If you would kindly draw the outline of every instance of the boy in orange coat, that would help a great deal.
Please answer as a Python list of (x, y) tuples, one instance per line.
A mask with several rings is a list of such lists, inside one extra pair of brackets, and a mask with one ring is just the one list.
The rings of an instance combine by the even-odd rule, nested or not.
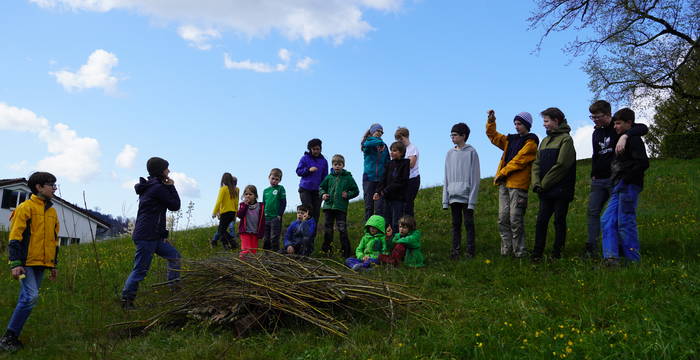
[(501, 255), (506, 256), (512, 254), (516, 257), (521, 257), (525, 255), (524, 223), (524, 216), (526, 211), (532, 164), (536, 157), (539, 140), (535, 134), (530, 133), (532, 118), (528, 112), (522, 112), (516, 115), (513, 121), (515, 126), (516, 134), (503, 135), (496, 131), (496, 119), (494, 110), (489, 110), (486, 128), (486, 133), (492, 143), (504, 151), (502, 156), (493, 182), (499, 187), (499, 229), (501, 237)]

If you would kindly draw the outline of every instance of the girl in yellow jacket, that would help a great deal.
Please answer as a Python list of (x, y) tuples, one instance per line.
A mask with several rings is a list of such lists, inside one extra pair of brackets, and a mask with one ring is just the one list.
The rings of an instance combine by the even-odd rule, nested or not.
[[(212, 218), (219, 217), (218, 235), (221, 239), (223, 248), (229, 250), (237, 247), (231, 235), (228, 230), (230, 224), (235, 222), (236, 214), (239, 204), (239, 188), (236, 187), (237, 179), (227, 172), (222, 175), (220, 188), (215, 206), (212, 214)], [(216, 246), (217, 236), (211, 242), (212, 247)]]

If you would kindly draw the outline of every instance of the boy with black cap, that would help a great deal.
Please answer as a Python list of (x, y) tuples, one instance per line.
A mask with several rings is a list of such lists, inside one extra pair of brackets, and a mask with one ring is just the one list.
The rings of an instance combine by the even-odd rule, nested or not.
[(445, 164), (445, 180), (443, 188), (443, 209), (451, 208), (453, 238), (451, 256), (454, 261), (459, 258), (461, 247), (461, 235), (462, 217), (464, 220), (464, 224), (467, 234), (466, 255), (472, 258), (475, 254), (475, 238), (474, 211), (477, 199), (480, 181), (480, 168), (478, 154), (472, 146), (466, 143), (470, 133), (469, 127), (464, 123), (458, 123), (452, 127), (450, 136), (455, 146), (447, 152)]
[(180, 209), (181, 203), (173, 181), (169, 176), (168, 161), (158, 157), (152, 157), (147, 161), (148, 179), (141, 177), (139, 183), (135, 185), (135, 190), (139, 197), (139, 206), (134, 230), (132, 236), (136, 249), (134, 260), (134, 266), (124, 285), (122, 292), (122, 309), (129, 310), (134, 308), (134, 301), (139, 284), (146, 276), (152, 262), (153, 254), (160, 256), (168, 261), (168, 279), (173, 285), (179, 278), (180, 260), (181, 256), (177, 250), (168, 240), (169, 233), (166, 229), (166, 210), (175, 211)]
[(499, 230), (501, 237), (501, 255), (506, 256), (512, 253), (516, 257), (521, 257), (525, 255), (524, 217), (526, 211), (528, 198), (528, 191), (530, 184), (532, 163), (535, 159), (539, 140), (535, 134), (530, 133), (532, 122), (532, 115), (527, 112), (522, 112), (516, 115), (513, 121), (517, 133), (506, 135), (498, 133), (496, 129), (496, 119), (494, 110), (489, 110), (486, 128), (486, 133), (492, 143), (503, 151), (493, 183), (499, 187)]

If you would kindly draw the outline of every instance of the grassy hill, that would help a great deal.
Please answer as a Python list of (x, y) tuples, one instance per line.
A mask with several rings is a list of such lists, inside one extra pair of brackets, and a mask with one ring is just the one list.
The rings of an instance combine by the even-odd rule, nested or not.
[[(202, 358), (365, 359), (402, 358), (438, 359), (485, 358), (551, 358), (600, 359), (605, 358), (698, 359), (700, 346), (700, 225), (700, 180), (700, 159), (692, 160), (652, 160), (640, 200), (638, 215), (642, 255), (642, 264), (616, 268), (602, 267), (599, 262), (579, 259), (586, 237), (586, 210), (590, 162), (579, 161), (576, 198), (569, 208), (566, 252), (562, 260), (533, 265), (526, 259), (501, 258), (497, 225), (497, 192), (490, 179), (483, 179), (476, 212), (477, 258), (455, 262), (448, 260), (450, 245), (450, 215), (441, 208), (441, 188), (422, 189), (416, 203), (419, 227), (424, 233), (424, 248), (429, 266), (422, 269), (378, 269), (367, 276), (414, 285), (413, 292), (440, 302), (426, 313), (428, 319), (402, 318), (393, 326), (369, 316), (356, 319), (346, 340), (303, 325), (278, 330), (273, 334), (259, 333), (237, 340), (231, 332), (188, 325), (179, 329), (158, 329), (145, 336), (127, 338), (105, 329), (106, 324), (142, 318), (158, 309), (143, 307), (139, 311), (124, 313), (118, 306), (118, 293), (131, 267), (134, 246), (128, 238), (98, 244), (96, 250), (90, 245), (62, 247), (59, 280), (43, 282), (41, 299), (21, 337), (27, 347), (16, 358), (95, 358), (118, 359), (143, 358), (198, 359)], [(214, 230), (210, 228), (176, 233), (174, 240), (184, 257), (201, 258), (214, 254), (207, 242)], [(0, 322), (4, 327), (15, 304), (18, 286), (4, 270), (0, 276)], [(164, 261), (156, 260), (137, 301), (142, 304), (157, 294), (149, 293), (148, 284), (164, 281)], [(362, 230), (362, 203), (351, 203), (349, 219), (351, 240), (356, 245)], [(531, 194), (527, 217), (527, 244), (530, 249), (534, 241), (534, 226), (538, 200)], [(554, 231), (550, 231), (547, 250), (551, 249)], [(292, 221), (292, 214), (285, 215), (285, 225)]]

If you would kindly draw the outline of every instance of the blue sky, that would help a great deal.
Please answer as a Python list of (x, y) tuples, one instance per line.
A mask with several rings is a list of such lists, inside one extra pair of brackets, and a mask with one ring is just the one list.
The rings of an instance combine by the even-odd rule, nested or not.
[(324, 141), (323, 152), (329, 159), (335, 153), (343, 154), (357, 182), (361, 183), (362, 163), (359, 140), (371, 123), (380, 122), (386, 130), (385, 141), (392, 141), (396, 126), (409, 127), (413, 143), (419, 148), (422, 186), (434, 186), (442, 182), (445, 152), (450, 148), (449, 130), (455, 122), (465, 122), (473, 129), (469, 141), (479, 152), (482, 176), (492, 176), (502, 152), (489, 143), (484, 131), (486, 109), (495, 108), (500, 132), (513, 132), (512, 117), (520, 111), (530, 111), (535, 119), (533, 132), (545, 136), (538, 113), (551, 105), (563, 109), (573, 129), (579, 158), (590, 156), (590, 125), (587, 109), (592, 97), (578, 59), (572, 61), (560, 50), (573, 33), (556, 34), (545, 41), (542, 52), (532, 54), (542, 32), (529, 30), (526, 20), (535, 4), (528, 1), (494, 1), (475, 3), (463, 1), (358, 0), (177, 1), (133, 0), (14, 0), (0, 2), (0, 130), (3, 136), (0, 178), (23, 177), (35, 170), (50, 170), (58, 175), (63, 198), (80, 203), (85, 190), (89, 206), (116, 215), (136, 216), (137, 198), (131, 186), (145, 171), (145, 161), (153, 155), (168, 158), (184, 202), (195, 201), (194, 224), (208, 224), (222, 172), (227, 171), (239, 178), (239, 185), (268, 186), (267, 175), (272, 166), (283, 169), (290, 208), (298, 204), (296, 166), (308, 140), (316, 136)]

